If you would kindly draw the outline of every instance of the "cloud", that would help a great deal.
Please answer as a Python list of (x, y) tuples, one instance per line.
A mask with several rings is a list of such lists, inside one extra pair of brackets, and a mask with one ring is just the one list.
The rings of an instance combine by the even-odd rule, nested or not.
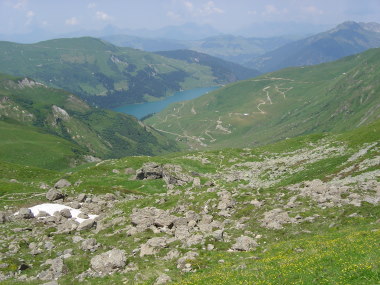
[(183, 3), (186, 9), (190, 11), (193, 11), (194, 7), (193, 3), (188, 1), (186, 1)]
[(275, 6), (275, 5), (269, 4), (271, 5), (266, 5), (265, 8), (264, 12), (262, 12), (262, 15), (266, 16), (275, 15), (279, 15), (288, 13), (288, 9), (284, 8), (285, 9), (280, 9)]
[(214, 2), (215, 1), (210, 1), (203, 5), (200, 11), (200, 13), (204, 15), (219, 14), (223, 14), (224, 12), (223, 10), (217, 7), (216, 6)]
[(307, 13), (314, 15), (323, 15), (324, 13), (324, 11), (314, 6), (307, 6), (309, 7), (305, 7), (304, 10)]
[(97, 11), (96, 14), (96, 18), (99, 20), (106, 21), (111, 19), (111, 17), (106, 13), (102, 11)]
[(35, 16), (35, 15), (34, 11), (30, 10), (26, 13), (26, 15), (27, 19), (25, 24), (28, 25), (30, 25), (32, 22)]
[(16, 2), (13, 6), (14, 9), (25, 9), (27, 5), (28, 1), (29, 0), (23, 0)]
[(180, 20), (181, 18), (182, 17), (178, 14), (172, 11), (168, 11), (167, 14), (168, 17), (174, 20)]
[(90, 3), (89, 3), (87, 7), (90, 9), (92, 9), (96, 7), (97, 6), (96, 3), (92, 2)]
[(76, 17), (72, 17), (70, 18), (65, 20), (65, 24), (69, 26), (74, 26), (79, 24), (79, 22), (77, 18)]

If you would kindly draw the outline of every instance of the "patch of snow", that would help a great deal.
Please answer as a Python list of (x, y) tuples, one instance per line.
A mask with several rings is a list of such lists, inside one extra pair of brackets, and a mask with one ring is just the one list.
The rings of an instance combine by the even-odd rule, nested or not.
[[(32, 212), (35, 217), (39, 214), (40, 211), (43, 211), (47, 213), (52, 216), (55, 213), (60, 211), (64, 209), (69, 209), (73, 219), (79, 223), (83, 222), (88, 219), (78, 218), (79, 213), (81, 215), (81, 211), (77, 209), (72, 208), (68, 206), (60, 204), (46, 203), (43, 204), (36, 205), (34, 206), (29, 208)], [(97, 215), (88, 215), (90, 219), (94, 219), (99, 216)], [(14, 214), (17, 216), (18, 212)]]

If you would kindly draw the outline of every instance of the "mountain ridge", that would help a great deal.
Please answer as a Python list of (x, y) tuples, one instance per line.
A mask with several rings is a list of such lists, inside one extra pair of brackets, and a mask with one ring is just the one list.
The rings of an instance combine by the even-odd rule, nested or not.
[(19, 76), (28, 76), (50, 86), (67, 90), (96, 105), (103, 107), (114, 107), (125, 104), (142, 102), (164, 97), (182, 89), (189, 89), (199, 87), (215, 86), (218, 79), (214, 75), (209, 67), (196, 64), (189, 64), (185, 62), (134, 49), (117, 47), (105, 41), (88, 37), (69, 39), (57, 39), (34, 44), (19, 44), (7, 42), (0, 42), (0, 71)]
[(248, 62), (245, 65), (259, 70), (263, 72), (269, 72), (292, 66), (297, 66), (312, 65), (335, 60), (343, 57), (362, 52), (370, 48), (380, 47), (380, 24), (374, 23), (358, 23), (351, 21), (347, 21), (327, 31), (287, 44), (275, 50), (271, 51)]

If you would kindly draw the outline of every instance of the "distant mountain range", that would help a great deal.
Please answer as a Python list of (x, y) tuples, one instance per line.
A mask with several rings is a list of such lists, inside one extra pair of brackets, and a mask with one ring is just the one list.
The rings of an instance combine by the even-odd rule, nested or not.
[(229, 82), (233, 82), (246, 79), (251, 78), (258, 76), (261, 72), (247, 68), (235, 63), (226, 61), (219, 58), (215, 57), (202, 53), (190, 50), (175, 50), (173, 51), (165, 51), (157, 52), (155, 53), (166, 57), (184, 61), (190, 64), (198, 64), (210, 67), (214, 76), (217, 78), (217, 83)]
[(262, 72), (268, 72), (291, 66), (297, 66), (312, 65), (335, 60), (343, 57), (364, 51), (370, 48), (380, 47), (380, 24), (374, 23), (367, 23), (345, 22), (330, 30), (307, 38), (286, 44), (274, 50), (257, 57), (245, 64), (246, 66), (260, 70)]
[(1, 160), (16, 163), (36, 166), (53, 169), (61, 169), (88, 161), (93, 161), (94, 157), (101, 158), (117, 158), (129, 155), (152, 155), (177, 150), (176, 144), (149, 127), (144, 125), (132, 116), (98, 108), (93, 108), (74, 95), (63, 90), (50, 88), (29, 78), (21, 78), (0, 74), (0, 131), (1, 135), (0, 150)]
[(193, 100), (172, 105), (165, 110), (149, 118), (145, 122), (157, 129), (170, 134), (182, 141), (192, 148), (250, 147), (310, 133), (337, 132), (348, 130), (374, 121), (380, 117), (380, 49), (372, 49), (363, 53), (336, 61), (315, 66), (290, 68), (275, 72), (266, 74), (256, 78), (231, 84)]
[[(35, 44), (19, 44), (7, 42), (0, 42), (0, 71), (17, 76), (28, 76), (53, 87), (62, 88), (80, 96), (90, 102), (103, 107), (113, 107), (125, 104), (142, 102), (164, 97), (182, 89), (188, 89), (230, 83), (233, 78), (243, 79), (254, 76), (258, 73), (243, 67), (238, 68), (235, 64), (231, 70), (231, 65), (227, 63), (221, 65), (218, 60), (218, 74), (212, 71), (217, 69), (212, 66), (198, 62), (189, 63), (183, 60), (178, 60), (134, 49), (117, 47), (109, 43), (98, 39), (86, 37), (86, 38), (59, 39), (42, 42)], [(239, 75), (234, 75), (235, 71), (239, 71)], [(212, 65), (212, 60), (207, 63)]]
[(245, 63), (255, 57), (277, 48), (293, 41), (293, 38), (289, 37), (257, 38), (247, 38), (240, 36), (226, 35), (222, 35), (196, 40), (189, 41), (158, 38), (146, 38), (120, 34), (120, 35), (105, 36), (101, 38), (112, 43), (118, 46), (134, 48), (152, 52), (161, 51), (169, 51), (183, 49), (188, 49), (208, 54), (229, 61), (241, 64)]

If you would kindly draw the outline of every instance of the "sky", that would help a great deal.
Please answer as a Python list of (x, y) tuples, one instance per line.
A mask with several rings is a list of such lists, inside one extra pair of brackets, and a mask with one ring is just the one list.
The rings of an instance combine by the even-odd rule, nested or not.
[(81, 30), (99, 30), (109, 25), (124, 29), (145, 29), (154, 30), (165, 26), (178, 25), (190, 22), (201, 24), (209, 24), (221, 32), (230, 33), (248, 26), (254, 23), (271, 22), (287, 22), (306, 23), (320, 25), (335, 25), (348, 20), (368, 22), (380, 22), (380, 0), (209, 0), (202, 1), (198, 0), (0, 0), (0, 34), (11, 34), (26, 33), (34, 29), (38, 28), (58, 33), (63, 33)]

